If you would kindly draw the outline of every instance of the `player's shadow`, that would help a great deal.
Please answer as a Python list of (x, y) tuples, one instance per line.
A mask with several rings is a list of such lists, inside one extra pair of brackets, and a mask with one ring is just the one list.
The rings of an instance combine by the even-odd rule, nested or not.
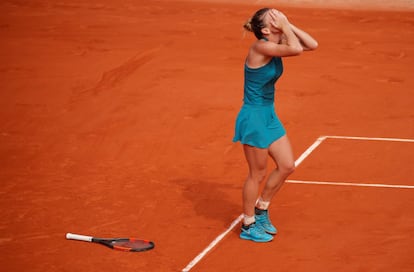
[(226, 227), (240, 215), (242, 206), (241, 205), (241, 193), (242, 188), (232, 185), (216, 183), (213, 181), (209, 181), (185, 179), (176, 179), (172, 182), (181, 186), (183, 196), (193, 203), (194, 210), (197, 215), (205, 217), (209, 220), (217, 220), (222, 222)]

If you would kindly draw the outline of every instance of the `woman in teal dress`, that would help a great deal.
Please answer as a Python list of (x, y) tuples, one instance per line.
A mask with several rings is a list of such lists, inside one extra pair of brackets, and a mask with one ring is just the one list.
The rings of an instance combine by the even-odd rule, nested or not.
[[(284, 14), (274, 9), (264, 8), (257, 11), (254, 15), (244, 26), (247, 30), (253, 32), (257, 39), (249, 49), (244, 68), (244, 94), (243, 105), (237, 117), (233, 142), (241, 141), (249, 168), (249, 173), (243, 188), (243, 211), (244, 215), (240, 238), (257, 242), (267, 242), (272, 240), (277, 231), (269, 219), (268, 210), (272, 198), (281, 187), (286, 179), (294, 170), (294, 159), (292, 149), (284, 128), (276, 114), (274, 105), (275, 83), (282, 74), (283, 70), (282, 57), (295, 56), (300, 55), (303, 51), (316, 49), (318, 45), (315, 39), (307, 33), (290, 23)], [(267, 172), (267, 160), (270, 155), (276, 165), (275, 169), (271, 172), (266, 180), (263, 190), (259, 197), (259, 184), (265, 180)]]

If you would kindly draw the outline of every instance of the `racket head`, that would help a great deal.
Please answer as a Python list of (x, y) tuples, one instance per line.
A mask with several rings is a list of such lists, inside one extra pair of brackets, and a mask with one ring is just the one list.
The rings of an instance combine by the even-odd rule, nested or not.
[(155, 245), (152, 241), (134, 238), (93, 238), (91, 241), (96, 242), (116, 250), (131, 252), (136, 252), (145, 251), (153, 249)]

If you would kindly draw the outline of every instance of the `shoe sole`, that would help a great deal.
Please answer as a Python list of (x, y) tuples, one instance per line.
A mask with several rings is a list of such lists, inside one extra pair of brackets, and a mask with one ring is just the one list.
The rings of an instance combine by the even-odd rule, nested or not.
[(270, 236), (269, 239), (261, 239), (253, 238), (253, 237), (241, 234), (240, 237), (241, 239), (254, 241), (255, 242), (269, 242), (273, 240), (273, 235), (270, 239)]
[(277, 231), (273, 232), (265, 230), (265, 232), (271, 235), (276, 235), (277, 233)]

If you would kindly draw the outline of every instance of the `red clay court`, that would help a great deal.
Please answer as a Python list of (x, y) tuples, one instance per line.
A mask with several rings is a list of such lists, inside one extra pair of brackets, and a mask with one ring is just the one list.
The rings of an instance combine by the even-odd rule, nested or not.
[[(71, 1), (11, 0), (0, 3), (2, 14), (0, 21), (1, 44), (0, 143), (0, 247), (2, 271), (234, 271), (251, 272), (284, 271), (288, 272), (329, 271), (351, 272), (360, 271), (414, 271), (414, 76), (414, 2), (401, 0), (392, 4), (370, 1), (364, 5), (323, 7), (320, 1), (309, 1), (289, 6), (284, 2), (272, 5), (286, 13), (291, 21), (312, 34), (320, 43), (317, 51), (284, 60), (285, 71), (277, 86), (276, 109), (287, 130), (294, 149), (298, 167), (274, 200), (271, 217), (280, 232), (271, 243), (259, 244), (238, 239), (241, 210), (241, 191), (247, 168), (240, 144), (232, 144), (235, 117), (242, 103), (243, 65), (247, 49), (255, 36), (242, 30), (243, 23), (258, 8), (269, 5), (269, 1), (177, 1), (155, 0), (142, 1), (76, 0)], [(99, 245), (65, 240), (67, 232), (103, 237), (130, 236), (155, 241), (155, 250), (138, 253), (117, 252)]]

